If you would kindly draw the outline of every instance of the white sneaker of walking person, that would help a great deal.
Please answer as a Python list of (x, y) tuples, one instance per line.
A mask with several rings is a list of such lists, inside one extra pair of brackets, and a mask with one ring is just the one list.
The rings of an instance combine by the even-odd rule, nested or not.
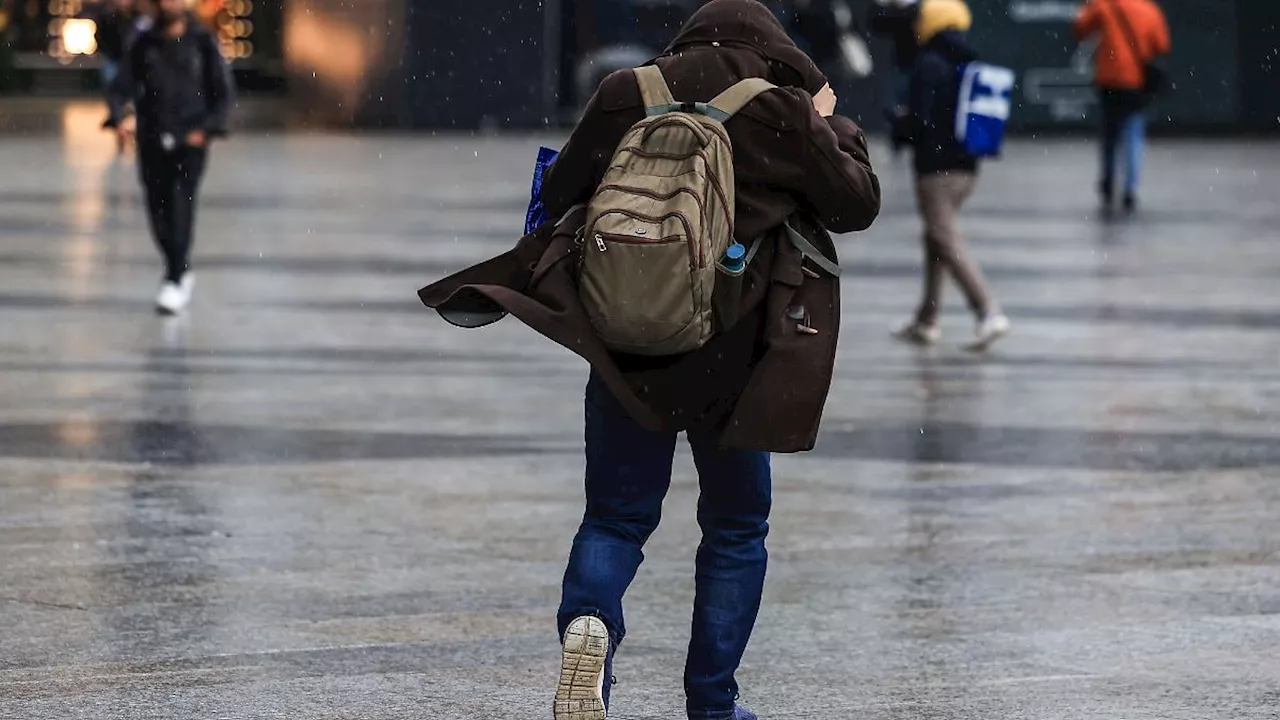
[(612, 645), (605, 623), (596, 616), (580, 616), (572, 621), (566, 629), (562, 646), (561, 672), (555, 695), (553, 710), (554, 720), (606, 720), (612, 669)]
[(939, 326), (923, 324), (916, 320), (912, 320), (890, 332), (893, 337), (905, 343), (925, 347), (936, 345), (941, 339), (941, 331)]
[(980, 353), (987, 351), (994, 343), (1006, 335), (1011, 329), (1010, 320), (1002, 313), (993, 313), (986, 316), (977, 325), (974, 341), (963, 347), (970, 352)]
[(155, 301), (157, 311), (163, 314), (174, 315), (181, 313), (189, 304), (194, 284), (194, 278), (192, 273), (188, 272), (176, 283), (166, 280), (162, 284)]

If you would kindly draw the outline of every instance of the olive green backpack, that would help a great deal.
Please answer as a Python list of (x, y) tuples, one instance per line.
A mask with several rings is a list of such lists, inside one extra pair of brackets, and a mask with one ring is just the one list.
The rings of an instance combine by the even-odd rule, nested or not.
[(760, 78), (744, 79), (707, 103), (683, 103), (675, 101), (658, 67), (648, 66), (634, 70), (647, 114), (626, 133), (587, 209), (579, 286), (581, 299), (596, 332), (608, 348), (619, 353), (654, 356), (680, 354), (701, 348), (717, 331), (712, 300), (718, 273), (740, 275), (751, 257), (742, 258), (742, 247), (734, 248), (738, 257), (722, 263), (734, 237), (735, 192), (732, 145), (723, 124), (758, 95), (776, 86)]

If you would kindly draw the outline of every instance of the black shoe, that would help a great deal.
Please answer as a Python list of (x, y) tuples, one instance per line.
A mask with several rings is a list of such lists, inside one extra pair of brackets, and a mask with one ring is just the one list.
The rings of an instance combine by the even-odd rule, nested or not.
[(1130, 193), (1126, 193), (1123, 199), (1123, 207), (1126, 213), (1133, 213), (1137, 207), (1137, 199), (1135, 195)]
[(1108, 211), (1114, 206), (1114, 190), (1111, 182), (1103, 181), (1099, 185), (1099, 194), (1103, 209)]

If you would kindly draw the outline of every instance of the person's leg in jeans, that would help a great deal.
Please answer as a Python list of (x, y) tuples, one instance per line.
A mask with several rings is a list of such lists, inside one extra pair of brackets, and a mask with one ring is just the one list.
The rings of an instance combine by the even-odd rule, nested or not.
[(1099, 192), (1105, 205), (1110, 206), (1114, 199), (1114, 181), (1117, 166), (1118, 150), (1124, 118), (1119, 95), (1114, 91), (1103, 89), (1100, 93), (1100, 107), (1102, 119), (1102, 143), (1101, 174), (1099, 185)]
[(1141, 178), (1146, 142), (1146, 126), (1147, 120), (1144, 112), (1140, 110), (1134, 112), (1124, 119), (1122, 129), (1125, 147), (1126, 171), (1124, 190), (1124, 201), (1127, 209), (1134, 209), (1137, 193)]
[(146, 198), (149, 221), (155, 243), (165, 261), (166, 267), (165, 280), (176, 283), (182, 277), (174, 251), (176, 230), (175, 213), (178, 183), (177, 178), (177, 166), (172, 156), (156, 143), (147, 140), (139, 142), (139, 167)]
[(172, 230), (167, 256), (169, 263), (169, 280), (179, 282), (189, 269), (199, 187), (206, 163), (207, 148), (183, 147), (174, 151), (174, 182), (172, 212)]
[(643, 559), (642, 547), (659, 524), (663, 499), (669, 489), (676, 434), (647, 431), (627, 416), (604, 382), (593, 373), (587, 385), (585, 408), (586, 474), (586, 511), (572, 547), (563, 581), (562, 598), (557, 617), (560, 637), (573, 619), (585, 615), (597, 615), (605, 622), (615, 647), (626, 635), (622, 600)]
[(696, 554), (696, 590), (691, 639), (684, 678), (689, 718), (727, 718), (732, 715), (739, 688), (734, 678), (756, 621), (761, 601), (767, 563), (766, 539), (771, 502), (771, 473), (769, 453), (718, 449), (712, 441), (695, 437), (690, 440), (701, 483), (697, 517), (704, 536)]

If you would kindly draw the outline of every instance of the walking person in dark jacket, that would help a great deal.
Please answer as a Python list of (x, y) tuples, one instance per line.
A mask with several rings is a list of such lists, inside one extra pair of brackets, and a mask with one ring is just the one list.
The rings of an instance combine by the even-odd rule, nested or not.
[(110, 88), (118, 73), (120, 65), (125, 59), (128, 49), (138, 34), (150, 26), (150, 21), (145, 14), (139, 11), (137, 0), (106, 0), (102, 5), (96, 21), (95, 39), (97, 46), (97, 53), (101, 61), (101, 75), (104, 88)]
[[(867, 25), (870, 32), (888, 38), (892, 45), (894, 59), (891, 79), (892, 105), (886, 112), (891, 118), (908, 105), (910, 80), (919, 50), (915, 34), (915, 27), (920, 8), (918, 0), (876, 0), (868, 12)], [(894, 145), (895, 153), (903, 147), (895, 138)]]
[(195, 220), (197, 197), (211, 139), (224, 136), (233, 93), (229, 70), (213, 35), (188, 13), (185, 0), (157, 0), (155, 24), (135, 40), (109, 93), (110, 116), (107, 123), (123, 140), (137, 136), (141, 180), (145, 191), (151, 229), (167, 268), (155, 303), (158, 311), (165, 314), (180, 314), (189, 303), (194, 282), (189, 264)]
[(940, 341), (939, 317), (945, 276), (949, 274), (956, 280), (977, 320), (976, 338), (965, 348), (977, 352), (984, 351), (1009, 331), (1011, 325), (995, 300), (978, 266), (973, 260), (957, 226), (960, 209), (976, 187), (979, 162), (956, 137), (956, 118), (959, 101), (959, 67), (978, 58), (965, 38), (972, 21), (970, 11), (962, 0), (925, 0), (915, 27), (920, 49), (911, 80), (909, 108), (898, 119), (896, 135), (913, 146), (918, 210), (924, 222), (924, 295), (914, 318), (893, 334), (903, 341), (930, 346)]
[[(865, 137), (853, 122), (834, 113), (836, 98), (821, 71), (795, 45), (766, 6), (755, 0), (714, 0), (693, 14), (664, 54), (654, 60), (675, 99), (690, 105), (708, 102), (743, 79), (762, 78), (777, 86), (760, 93), (723, 123), (733, 148), (733, 237), (743, 245), (761, 244), (742, 279), (722, 331), (699, 349), (680, 355), (644, 357), (609, 352), (594, 329), (578, 293), (573, 248), (585, 211), (572, 209), (591, 198), (608, 172), (620, 141), (650, 109), (633, 70), (617, 72), (603, 81), (566, 146), (547, 175), (540, 195), (551, 217), (565, 217), (524, 237), (514, 250), (420, 290), (422, 301), (459, 325), (476, 327), (511, 313), (592, 363), (585, 399), (585, 509), (564, 573), (557, 625), (563, 645), (561, 671), (554, 707), (555, 720), (605, 720), (615, 651), (626, 635), (623, 600), (643, 560), (643, 547), (660, 522), (679, 433), (687, 431), (699, 477), (698, 521), (703, 535), (696, 556), (691, 634), (684, 674), (687, 716), (694, 720), (754, 720), (755, 715), (737, 704), (736, 673), (757, 620), (767, 565), (766, 538), (773, 494), (769, 450), (792, 451), (811, 448), (834, 365), (840, 306), (836, 273), (820, 271), (835, 252), (822, 226), (841, 233), (868, 228), (879, 212), (880, 189), (869, 163)], [(810, 224), (795, 227), (818, 244), (805, 253), (779, 228), (804, 216)]]
[[(101, 62), (100, 75), (103, 89), (109, 94), (130, 47), (138, 35), (151, 27), (152, 21), (150, 14), (140, 11), (140, 0), (106, 0), (97, 19), (95, 37)], [(117, 148), (120, 155), (126, 151), (126, 144), (122, 135), (118, 139)]]

